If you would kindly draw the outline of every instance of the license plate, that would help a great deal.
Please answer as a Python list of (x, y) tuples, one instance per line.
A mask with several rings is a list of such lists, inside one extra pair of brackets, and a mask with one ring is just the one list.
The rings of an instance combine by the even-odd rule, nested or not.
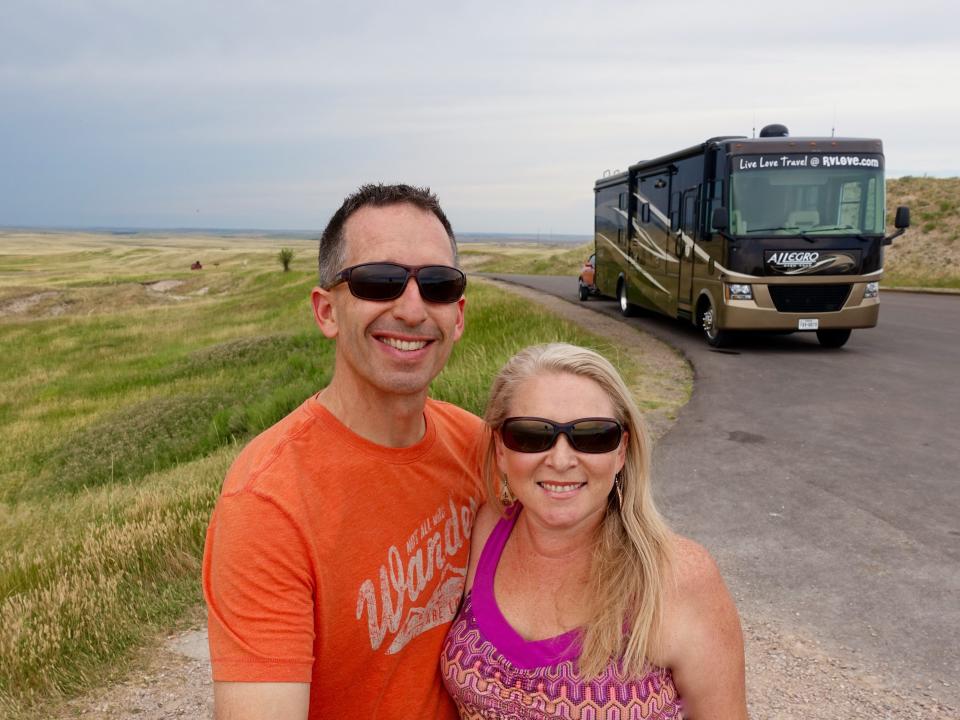
[(819, 326), (819, 319), (798, 319), (798, 330), (817, 330)]

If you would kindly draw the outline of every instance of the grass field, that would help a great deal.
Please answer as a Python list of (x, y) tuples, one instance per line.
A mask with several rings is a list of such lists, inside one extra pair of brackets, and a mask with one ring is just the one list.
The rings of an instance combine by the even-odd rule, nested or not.
[(467, 271), (484, 272), (496, 272), (526, 274), (563, 275), (576, 277), (584, 261), (592, 251), (593, 242), (575, 246), (525, 243), (498, 244), (494, 243), (465, 243), (460, 246), (460, 263)]
[[(9, 234), (0, 237), (0, 399), (0, 717), (42, 716), (45, 701), (96, 685), (121, 671), (131, 649), (175, 621), (200, 601), (199, 562), (206, 523), (225, 471), (241, 445), (325, 384), (330, 375), (334, 347), (313, 327), (308, 296), (314, 281), (314, 242), (252, 239)], [(558, 338), (596, 347), (617, 363), (628, 380), (639, 372), (630, 357), (579, 330), (492, 287), (473, 284), (468, 288), (467, 331), (432, 394), (480, 413), (494, 371), (519, 347)], [(277, 255), (282, 246), (295, 250), (291, 272), (283, 272)], [(202, 261), (203, 270), (188, 269), (194, 260)], [(643, 398), (654, 407), (660, 398)]]

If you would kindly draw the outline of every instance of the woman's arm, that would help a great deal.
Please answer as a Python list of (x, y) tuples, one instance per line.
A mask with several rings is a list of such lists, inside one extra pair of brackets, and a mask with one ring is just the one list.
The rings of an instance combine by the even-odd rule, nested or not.
[(677, 538), (673, 570), (673, 582), (666, 595), (663, 630), (662, 663), (672, 670), (674, 680), (684, 704), (684, 717), (690, 720), (743, 720), (747, 719), (743, 638), (738, 613), (714, 560), (703, 547), (686, 538)]

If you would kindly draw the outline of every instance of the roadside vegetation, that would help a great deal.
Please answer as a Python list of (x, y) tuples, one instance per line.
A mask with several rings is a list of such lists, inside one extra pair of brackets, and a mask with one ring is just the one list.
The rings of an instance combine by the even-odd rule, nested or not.
[[(277, 243), (257, 239), (104, 237), (64, 235), (31, 236), (6, 233), (0, 261), (0, 465), (0, 717), (42, 717), (47, 702), (102, 683), (122, 672), (132, 648), (170, 627), (200, 602), (200, 557), (209, 514), (230, 461), (248, 439), (283, 416), (329, 380), (334, 348), (313, 326), (308, 297), (314, 281), (315, 244), (283, 239), (292, 254), (290, 272), (277, 272)], [(628, 381), (640, 373), (636, 361), (597, 338), (490, 285), (472, 282), (468, 288), (468, 329), (432, 394), (481, 413), (493, 373), (515, 350), (533, 343), (560, 339), (595, 347), (618, 365)], [(643, 400), (653, 407), (665, 401), (652, 396)], [(203, 270), (189, 269), (199, 259)]]
[(887, 196), (888, 226), (892, 227), (893, 215), (898, 205), (910, 206), (912, 225), (905, 235), (895, 240), (892, 245), (886, 248), (884, 285), (892, 287), (912, 287), (960, 289), (960, 178), (905, 177), (887, 181)]

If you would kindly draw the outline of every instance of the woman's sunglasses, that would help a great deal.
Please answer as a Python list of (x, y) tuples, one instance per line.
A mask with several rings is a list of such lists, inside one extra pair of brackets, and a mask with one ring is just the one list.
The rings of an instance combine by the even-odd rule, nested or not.
[(416, 280), (421, 297), (426, 301), (436, 303), (454, 303), (462, 297), (466, 284), (466, 275), (457, 268), (443, 265), (429, 265), (413, 266), (389, 262), (374, 262), (356, 265), (341, 270), (327, 287), (329, 289), (342, 282), (346, 282), (352, 295), (360, 299), (371, 301), (387, 301), (396, 299), (402, 295), (411, 276)]
[(510, 450), (526, 453), (535, 453), (547, 451), (553, 446), (561, 433), (565, 435), (573, 449), (580, 452), (597, 454), (611, 452), (619, 446), (623, 431), (622, 425), (616, 419), (599, 417), (583, 418), (567, 423), (559, 423), (539, 417), (510, 417), (503, 421), (499, 431), (502, 442)]

